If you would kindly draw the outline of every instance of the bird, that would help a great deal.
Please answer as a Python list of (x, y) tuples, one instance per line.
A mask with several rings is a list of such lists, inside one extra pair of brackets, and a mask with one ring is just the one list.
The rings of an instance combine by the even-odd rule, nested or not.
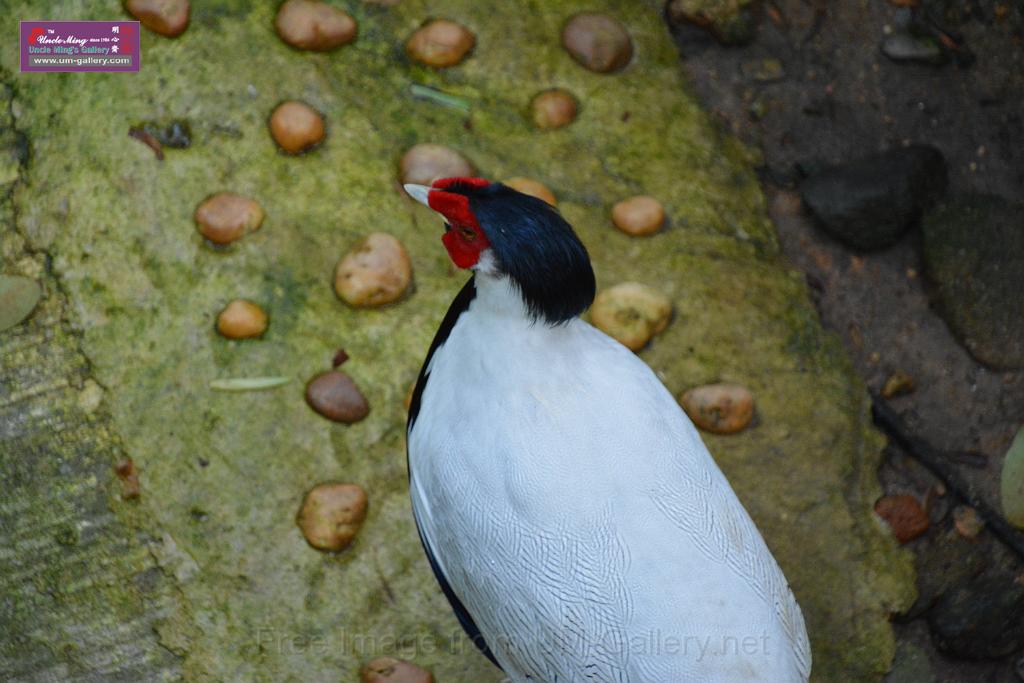
[(595, 297), (595, 275), (585, 246), (555, 207), (497, 182), (473, 178), (442, 178), (429, 185), (405, 184), (405, 192), (443, 217), (442, 242), (454, 266), (472, 273), (446, 312), (416, 380), (407, 417), (407, 457), (412, 513), (432, 571), (467, 635), (512, 683), (674, 683), (807, 682), (812, 656), (801, 610), (777, 562), (692, 423), (653, 371), (635, 353), (580, 318)]

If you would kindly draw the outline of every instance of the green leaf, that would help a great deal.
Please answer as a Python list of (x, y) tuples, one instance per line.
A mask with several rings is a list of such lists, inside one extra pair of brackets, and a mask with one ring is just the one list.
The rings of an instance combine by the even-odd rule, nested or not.
[(42, 295), (41, 289), (37, 282), (28, 278), (17, 276), (0, 275), (0, 331), (13, 327), (27, 318), (35, 308)]

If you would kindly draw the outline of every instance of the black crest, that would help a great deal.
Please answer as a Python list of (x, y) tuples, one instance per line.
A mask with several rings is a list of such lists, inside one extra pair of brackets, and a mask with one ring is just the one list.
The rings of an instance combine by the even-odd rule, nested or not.
[(470, 206), (487, 237), (500, 269), (507, 274), (519, 289), (529, 312), (535, 318), (550, 324), (563, 323), (583, 313), (592, 302), (595, 295), (595, 279), (587, 251), (569, 224), (556, 209), (540, 199), (518, 192), (498, 182), (482, 188), (455, 186), (448, 190), (464, 194), (469, 198)]

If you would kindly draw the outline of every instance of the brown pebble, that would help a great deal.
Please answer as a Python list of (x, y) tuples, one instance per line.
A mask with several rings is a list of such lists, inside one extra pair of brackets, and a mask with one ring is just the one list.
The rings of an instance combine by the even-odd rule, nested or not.
[(977, 537), (985, 526), (984, 521), (976, 509), (966, 505), (957, 505), (953, 511), (954, 525), (958, 533), (965, 538), (972, 539)]
[(412, 34), (406, 43), (406, 52), (411, 59), (435, 68), (449, 67), (458, 64), (475, 45), (475, 36), (470, 30), (458, 23), (444, 19), (436, 19), (427, 23)]
[(431, 185), (438, 178), (463, 177), (469, 177), (475, 174), (472, 166), (467, 159), (458, 152), (448, 147), (431, 143), (420, 143), (410, 148), (403, 156), (400, 163), (400, 173), (403, 184), (409, 184)]
[(348, 361), (350, 357), (346, 350), (342, 348), (337, 350), (332, 360), (332, 367), (336, 368)]
[(929, 528), (929, 520), (927, 514), (915, 496), (905, 494), (884, 496), (875, 503), (875, 511), (888, 525), (897, 541), (902, 544), (907, 542), (923, 534)]
[(268, 325), (268, 318), (266, 313), (256, 304), (246, 300), (240, 299), (231, 301), (218, 315), (216, 324), (218, 333), (230, 339), (242, 339), (258, 337), (264, 333)]
[(577, 114), (577, 103), (572, 94), (565, 90), (556, 88), (540, 92), (531, 100), (531, 119), (535, 126), (542, 130), (556, 129), (567, 125), (573, 122)]
[(521, 177), (513, 177), (503, 181), (503, 184), (522, 193), (538, 198), (553, 206), (557, 206), (557, 200), (553, 193), (543, 184), (538, 181), (529, 178)]
[(562, 45), (578, 63), (586, 68), (599, 73), (606, 73), (616, 71), (627, 65), (632, 57), (633, 49), (631, 38), (623, 25), (613, 17), (599, 13), (585, 12), (576, 15), (569, 20), (563, 29), (562, 38)]
[(286, 101), (277, 106), (270, 117), (269, 125), (272, 137), (282, 150), (290, 154), (298, 154), (308, 150), (322, 141), (325, 134), (325, 128), (323, 116), (311, 107), (301, 102), (295, 101)]
[(731, 434), (739, 432), (748, 426), (752, 419), (754, 411), (754, 399), (752, 393), (743, 385), (728, 383), (718, 383), (693, 388), (685, 392), (679, 399), (680, 405), (698, 428), (717, 434)]
[(308, 543), (318, 550), (337, 552), (347, 547), (355, 537), (366, 517), (367, 505), (367, 497), (363, 488), (355, 484), (333, 483), (324, 483), (316, 486), (306, 494), (296, 520)]
[(357, 24), (349, 14), (326, 3), (313, 0), (288, 0), (281, 5), (275, 20), (275, 27), (279, 36), (288, 44), (303, 50), (328, 51), (351, 42), (357, 37)]
[(309, 406), (324, 417), (334, 421), (349, 424), (359, 422), (368, 415), (370, 408), (364, 396), (351, 378), (340, 370), (331, 370), (319, 374), (309, 381), (306, 387), (305, 398)]
[(122, 482), (122, 498), (126, 500), (138, 498), (141, 493), (141, 488), (137, 469), (134, 464), (131, 458), (126, 457), (117, 463), (115, 467), (115, 472)]
[(128, 0), (125, 4), (126, 10), (133, 16), (140, 21), (142, 25), (154, 32), (169, 37), (179, 36), (187, 28), (189, 21), (190, 6), (188, 0)]
[(197, 207), (194, 217), (200, 232), (207, 239), (216, 244), (225, 245), (260, 227), (264, 217), (263, 209), (255, 200), (229, 192), (222, 192), (209, 197)]
[(643, 348), (653, 336), (664, 330), (671, 319), (672, 307), (671, 301), (663, 294), (649, 286), (633, 282), (625, 282), (598, 292), (591, 309), (591, 320), (594, 325), (632, 350), (637, 351)]
[(881, 392), (883, 397), (887, 399), (910, 393), (914, 390), (915, 386), (913, 378), (907, 373), (901, 370), (897, 370), (888, 377)]
[(665, 214), (661, 203), (653, 197), (640, 195), (623, 200), (614, 205), (612, 212), (613, 223), (623, 232), (632, 236), (646, 236), (659, 231), (664, 222)]
[(385, 233), (371, 233), (340, 260), (336, 268), (334, 285), (337, 295), (350, 305), (358, 307), (372, 307), (384, 305), (398, 300), (410, 285), (412, 275), (411, 262), (405, 249), (395, 237)]
[(431, 672), (410, 662), (390, 657), (380, 657), (367, 663), (361, 670), (361, 683), (435, 683)]

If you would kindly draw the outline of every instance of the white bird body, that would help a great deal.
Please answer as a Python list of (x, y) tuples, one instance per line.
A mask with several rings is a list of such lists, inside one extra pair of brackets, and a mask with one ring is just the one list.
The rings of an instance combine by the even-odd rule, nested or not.
[(800, 682), (808, 679), (810, 653), (801, 612), (775, 560), (689, 420), (651, 370), (635, 354), (578, 318), (553, 327), (531, 319), (512, 281), (482, 267), (475, 276), (475, 296), (428, 361), (419, 410), (408, 434), (411, 497), (417, 524), (438, 571), (469, 614), (499, 664), (514, 683)]

